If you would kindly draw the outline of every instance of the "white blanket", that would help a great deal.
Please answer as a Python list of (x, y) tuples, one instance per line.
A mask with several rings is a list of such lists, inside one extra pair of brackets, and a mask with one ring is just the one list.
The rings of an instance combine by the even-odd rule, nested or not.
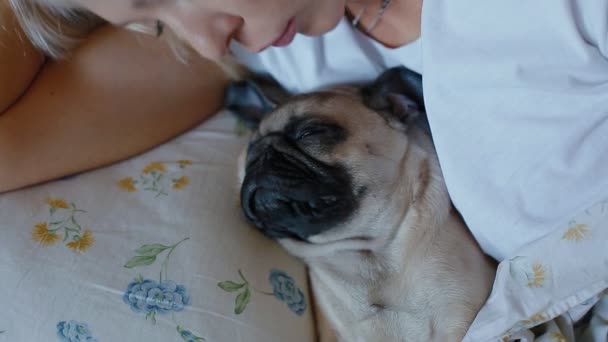
[[(608, 298), (608, 243), (608, 201), (597, 204), (575, 217), (568, 223), (556, 228), (554, 232), (547, 236), (531, 243), (520, 249), (509, 258), (500, 263), (493, 290), (488, 300), (480, 312), (465, 338), (464, 342), (501, 341), (514, 341), (521, 339), (525, 342), (538, 341), (570, 341), (603, 342), (608, 341)], [(582, 328), (575, 331), (574, 325), (599, 301), (590, 324), (584, 324)], [(542, 331), (535, 334), (528, 329), (547, 323)]]

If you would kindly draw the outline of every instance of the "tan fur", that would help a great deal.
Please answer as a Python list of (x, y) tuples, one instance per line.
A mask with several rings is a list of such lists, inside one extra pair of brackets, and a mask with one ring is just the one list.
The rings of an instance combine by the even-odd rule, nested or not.
[[(354, 217), (330, 230), (310, 238), (311, 244), (286, 238), (279, 241), (287, 251), (303, 260), (309, 266), (311, 283), (318, 308), (319, 333), (321, 341), (442, 341), (460, 341), (489, 293), (494, 278), (495, 264), (482, 253), (459, 216), (452, 207), (431, 140), (416, 127), (408, 127), (406, 133), (393, 128), (378, 114), (364, 107), (356, 93), (344, 87), (323, 93), (298, 97), (278, 109), (262, 122), (258, 134), (281, 131), (291, 116), (314, 114), (331, 119), (346, 128), (349, 134), (348, 139), (330, 152), (306, 151), (326, 164), (338, 162), (348, 166), (355, 185), (363, 184), (369, 189)], [(244, 179), (243, 158), (240, 158), (239, 181)]]

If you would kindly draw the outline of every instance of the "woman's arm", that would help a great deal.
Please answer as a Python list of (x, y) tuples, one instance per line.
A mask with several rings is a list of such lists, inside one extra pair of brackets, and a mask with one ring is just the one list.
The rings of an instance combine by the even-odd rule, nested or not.
[(87, 41), (68, 61), (52, 63), (45, 67), (24, 96), (0, 117), (0, 192), (11, 190), (116, 162), (147, 150), (183, 132), (199, 123), (221, 107), (223, 91), (227, 78), (222, 70), (214, 63), (195, 58), (187, 65), (176, 60), (167, 44), (162, 40), (112, 28), (102, 28), (91, 36)]
[(6, 0), (0, 0), (0, 115), (23, 93), (38, 72), (44, 61), (43, 55), (34, 48), (21, 29)]

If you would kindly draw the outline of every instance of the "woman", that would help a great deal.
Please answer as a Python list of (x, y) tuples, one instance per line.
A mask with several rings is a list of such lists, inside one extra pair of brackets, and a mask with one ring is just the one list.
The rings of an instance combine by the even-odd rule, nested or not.
[[(194, 57), (187, 66), (178, 61), (164, 41), (108, 27), (101, 27), (88, 37), (80, 48), (63, 61), (43, 63), (42, 54), (33, 48), (20, 29), (6, 1), (0, 2), (1, 21), (0, 36), (2, 52), (0, 56), (0, 121), (0, 192), (10, 190), (114, 162), (150, 148), (192, 127), (220, 107), (224, 74), (212, 63)], [(52, 56), (67, 54), (70, 47), (97, 24), (98, 20), (90, 16), (76, 17), (71, 14), (61, 25), (62, 31), (70, 34), (59, 34), (59, 26), (46, 23), (45, 8), (24, 0), (14, 3), (18, 8), (25, 27), (42, 51)], [(72, 30), (68, 30), (71, 19), (76, 20)], [(137, 96), (147, 101), (136, 101)], [(27, 88), (33, 77), (35, 81)]]
[[(269, 72), (287, 88), (297, 93), (333, 83), (369, 81), (385, 68), (401, 64), (423, 74), (426, 106), (437, 151), (452, 199), (483, 249), (499, 261), (511, 257), (522, 247), (555, 231), (556, 227), (605, 198), (608, 190), (608, 156), (603, 152), (608, 145), (608, 24), (602, 14), (608, 11), (607, 3), (578, 0), (545, 0), (530, 2), (419, 0), (216, 0), (194, 1), (150, 0), (39, 0), (37, 6), (22, 0), (10, 0), (33, 42), (53, 57), (65, 52), (75, 43), (40, 21), (54, 12), (63, 14), (64, 26), (80, 28), (71, 37), (83, 37), (97, 25), (97, 17), (116, 26), (151, 33), (149, 38), (106, 26), (93, 31), (65, 61), (46, 63), (40, 72), (42, 57), (25, 41), (13, 38), (15, 23), (5, 2), (2, 6), (2, 24), (10, 27), (0, 34), (0, 38), (8, 41), (10, 54), (0, 54), (0, 86), (11, 85), (0, 94), (0, 192), (122, 160), (152, 147), (199, 123), (220, 107), (222, 89), (229, 77), (213, 60), (230, 52), (253, 70)], [(171, 47), (156, 37), (176, 36), (206, 60), (190, 55), (186, 65), (171, 57)], [(32, 77), (35, 81), (24, 91)]]
[[(33, 49), (27, 40), (19, 39), (13, 34), (16, 21), (11, 19), (7, 1), (2, 1), (3, 39), (8, 39), (10, 45), (4, 48), (10, 55), (3, 53), (1, 57), (3, 94), (0, 103), (0, 111), (6, 111), (0, 124), (1, 148), (0, 191), (6, 191), (71, 173), (107, 164), (133, 155), (158, 144), (195, 125), (219, 108), (222, 90), (226, 78), (216, 65), (193, 57), (186, 66), (172, 58), (162, 39), (139, 37), (108, 27), (95, 31), (65, 63), (48, 63), (24, 97), (7, 111), (8, 105), (17, 99), (42, 65), (42, 55)], [(331, 29), (344, 14), (344, 4), (339, 2), (309, 1), (289, 2), (291, 11), (282, 16), (250, 22), (249, 18), (259, 18), (261, 13), (276, 13), (279, 8), (287, 8), (287, 1), (267, 1), (263, 3), (242, 1), (232, 1), (231, 7), (222, 12), (222, 2), (205, 2), (205, 6), (157, 1), (128, 2), (119, 0), (106, 2), (79, 1), (68, 7), (65, 1), (40, 1), (38, 6), (26, 1), (11, 1), (24, 26), (36, 45), (52, 57), (63, 56), (99, 22), (94, 15), (69, 12), (76, 5), (81, 9), (93, 11), (115, 24), (157, 34), (158, 27), (163, 28), (159, 35), (166, 36), (172, 30), (204, 57), (216, 58), (226, 52), (228, 38), (234, 37), (253, 50), (260, 50), (280, 35), (290, 17), (297, 11), (299, 31), (311, 34), (321, 34)], [(419, 31), (419, 3), (418, 8), (407, 5), (403, 11), (412, 22), (402, 35), (391, 26), (388, 13), (374, 33), (382, 34), (390, 44), (400, 44), (416, 38)], [(144, 106), (132, 100), (134, 96), (123, 89), (134, 89), (140, 97), (150, 99)], [(243, 18), (223, 13), (248, 13), (246, 26)], [(143, 130), (132, 130), (141, 121), (149, 125)], [(53, 25), (58, 16), (62, 19), (60, 35), (58, 24)], [(372, 19), (366, 13), (362, 25)], [(353, 9), (359, 10), (362, 4), (353, 4)], [(156, 82), (149, 84), (150, 74)], [(31, 165), (46, 165), (42, 169)], [(396, 13), (399, 5), (390, 11)], [(86, 103), (87, 112), (81, 110)]]

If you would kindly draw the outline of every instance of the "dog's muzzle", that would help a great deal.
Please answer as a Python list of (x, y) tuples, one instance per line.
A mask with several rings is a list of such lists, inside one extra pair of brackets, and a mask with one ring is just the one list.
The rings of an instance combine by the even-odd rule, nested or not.
[(343, 167), (325, 164), (309, 156), (279, 133), (272, 133), (251, 143), (247, 155), (246, 175), (241, 190), (241, 204), (247, 218), (266, 235), (272, 238), (292, 238), (303, 240), (329, 229), (337, 223), (342, 222), (356, 209), (356, 201), (348, 174)]

